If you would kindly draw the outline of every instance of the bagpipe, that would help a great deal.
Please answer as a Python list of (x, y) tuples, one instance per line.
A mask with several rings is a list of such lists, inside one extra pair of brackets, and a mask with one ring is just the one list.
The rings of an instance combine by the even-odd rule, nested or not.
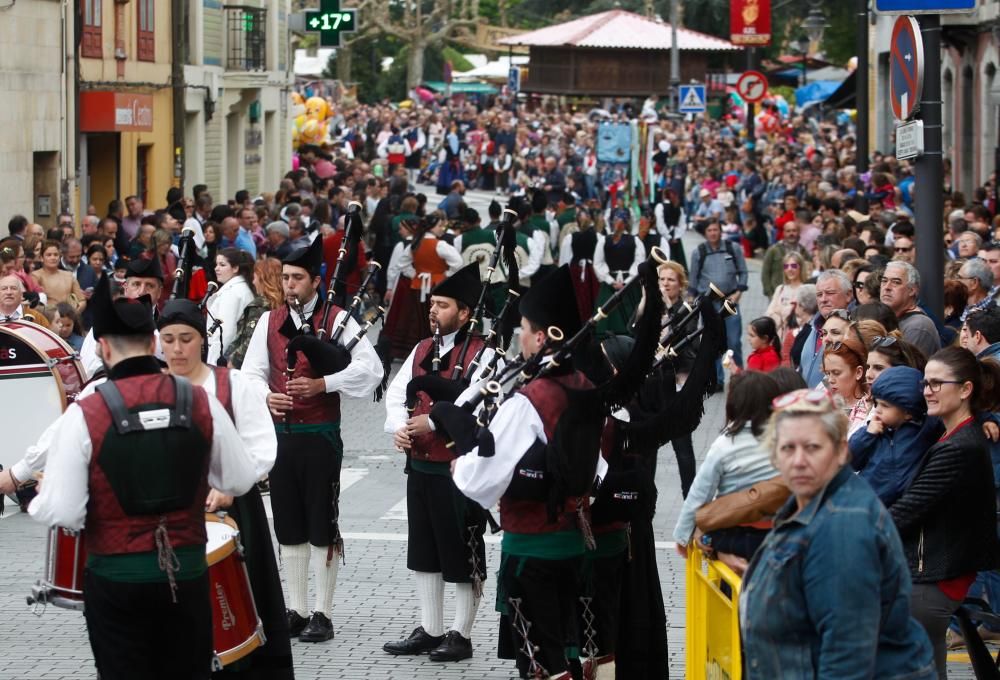
[(668, 361), (676, 358), (680, 352), (701, 336), (705, 331), (705, 325), (690, 331), (686, 329), (696, 317), (701, 314), (705, 306), (722, 302), (719, 314), (723, 320), (738, 313), (735, 305), (722, 290), (713, 283), (709, 283), (709, 290), (690, 303), (686, 302), (663, 323), (663, 328), (671, 327), (671, 333), (659, 343), (657, 350), (657, 360), (652, 367), (654, 371)]
[(182, 229), (178, 244), (178, 250), (179, 254), (177, 266), (174, 272), (174, 279), (171, 292), (170, 299), (187, 298), (189, 284), (197, 248), (195, 241), (195, 230), (191, 227)]
[[(414, 377), (406, 387), (406, 406), (409, 413), (414, 413), (420, 392), (424, 392), (435, 402), (443, 401), (454, 402), (470, 383), (473, 376), (481, 365), (480, 377), (490, 377), (495, 371), (500, 359), (505, 356), (505, 349), (511, 338), (510, 318), (520, 296), (517, 287), (517, 264), (513, 254), (516, 243), (515, 223), (518, 213), (506, 208), (501, 222), (497, 229), (497, 246), (488, 265), (486, 279), (482, 284), (477, 303), (470, 316), (456, 361), (449, 376), (442, 376), (434, 365), (432, 372)], [(509, 272), (507, 291), (504, 303), (499, 313), (493, 315), (494, 321), (481, 346), (467, 366), (466, 361), (473, 337), (485, 319), (489, 282), (500, 261), (501, 256)], [(493, 352), (483, 367), (483, 359), (488, 349)], [(438, 353), (441, 345), (435, 344)]]
[(370, 328), (383, 318), (386, 312), (383, 306), (378, 306), (374, 315), (363, 323), (355, 334), (345, 341), (343, 337), (349, 320), (356, 316), (367, 296), (367, 290), (382, 265), (375, 261), (370, 262), (366, 275), (340, 320), (326, 338), (330, 314), (333, 309), (343, 263), (350, 249), (359, 245), (363, 235), (364, 227), (360, 216), (361, 204), (353, 201), (349, 206), (345, 227), (345, 233), (320, 315), (319, 328), (313, 329), (298, 300), (289, 300), (289, 306), (299, 318), (301, 326), (298, 333), (289, 342), (286, 349), (286, 364), (289, 378), (296, 369), (299, 351), (304, 355), (315, 372), (321, 375), (330, 375), (344, 370), (351, 363), (351, 352), (366, 335)]

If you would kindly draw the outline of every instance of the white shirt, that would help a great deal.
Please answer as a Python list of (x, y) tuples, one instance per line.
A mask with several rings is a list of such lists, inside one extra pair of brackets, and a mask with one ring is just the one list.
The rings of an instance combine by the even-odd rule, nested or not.
[[(593, 268), (596, 276), (600, 282), (610, 285), (617, 280), (618, 274), (611, 271), (604, 255), (605, 234), (598, 234), (593, 263)], [(625, 234), (622, 238), (635, 238), (635, 250), (633, 260), (628, 271), (627, 277), (623, 277), (622, 282), (627, 283), (636, 277), (638, 273), (638, 267), (646, 258), (644, 246), (639, 238)]]
[[(98, 344), (91, 329), (84, 338), (79, 355), (81, 364), (86, 374), (85, 379), (91, 379), (99, 371), (103, 369), (103, 363), (98, 353)], [(164, 361), (164, 356), (160, 342), (158, 330), (154, 330), (155, 348), (154, 353), (154, 357), (161, 361)]]
[(19, 320), (25, 317), (22, 308), (19, 304), (10, 314), (6, 314), (0, 311), (0, 322), (10, 322)]
[[(416, 350), (415, 346), (402, 365), (398, 373), (390, 383), (385, 394), (386, 418), (384, 425), (384, 432), (393, 434), (406, 423), (410, 416), (406, 407), (406, 389), (413, 376), (413, 366)], [(475, 384), (481, 379), (483, 370), (493, 357), (493, 350), (486, 348), (470, 383)], [(446, 357), (455, 347), (457, 332), (442, 336), (441, 341), (441, 358)], [(471, 347), (465, 359), (465, 369), (474, 357)], [(502, 370), (504, 363), (500, 360), (496, 369)], [(464, 403), (461, 397), (455, 403)], [(460, 344), (456, 352), (461, 350)]]
[(395, 291), (400, 276), (404, 275), (411, 278), (416, 274), (411, 262), (410, 266), (404, 269), (400, 263), (404, 250), (408, 249), (409, 242), (401, 241), (395, 245), (391, 255), (389, 264), (387, 270), (387, 290), (391, 291)]
[(466, 496), (485, 508), (493, 507), (505, 492), (511, 481), (515, 468), (522, 457), (536, 440), (547, 443), (542, 420), (527, 397), (517, 392), (500, 405), (489, 427), (495, 442), (495, 454), (491, 457), (479, 457), (477, 447), (466, 455), (457, 458), (453, 478), (458, 489)]
[(218, 330), (208, 336), (208, 351), (206, 363), (216, 366), (222, 350), (220, 348), (220, 333), (222, 346), (227, 351), (235, 338), (237, 326), (245, 308), (254, 300), (254, 293), (242, 275), (235, 275), (225, 283), (221, 287), (207, 302), (209, 316), (207, 322), (210, 329), (214, 324), (213, 318), (222, 323)]
[[(84, 527), (89, 499), (89, 468), (92, 452), (92, 444), (82, 409), (75, 403), (68, 407), (51, 434), (45, 471), (45, 479), (40, 492), (29, 507), (29, 515), (47, 526), (57, 526), (76, 531)], [(208, 400), (213, 422), (213, 433), (208, 474), (208, 485), (226, 494), (236, 496), (246, 493), (257, 480), (255, 461), (246, 450), (227, 413), (214, 397), (209, 396)]]
[[(343, 371), (324, 376), (324, 380), (327, 393), (339, 392), (350, 397), (369, 397), (382, 380), (383, 372), (381, 361), (367, 338), (362, 338), (351, 352), (352, 361)], [(268, 390), (271, 367), (267, 336), (270, 317), (270, 312), (264, 312), (257, 325), (248, 347), (241, 370), (245, 377), (263, 384), (264, 389)], [(360, 326), (352, 319), (347, 317), (342, 338), (344, 343), (348, 342), (360, 331)], [(319, 296), (315, 295), (303, 308), (306, 318), (310, 317), (319, 300)], [(347, 316), (346, 311), (341, 311), (335, 319), (334, 327)], [(292, 313), (291, 318), (297, 329), (302, 327), (297, 314)]]
[[(446, 277), (450, 276), (463, 266), (464, 262), (458, 250), (454, 246), (429, 234), (423, 237), (436, 240), (436, 253), (447, 265)], [(421, 302), (428, 297), (433, 286), (432, 278), (430, 272), (415, 272), (413, 257), (414, 250), (410, 247), (405, 247), (402, 251), (398, 265), (404, 272), (408, 269), (414, 271), (414, 276), (421, 280)]]
[[(256, 478), (260, 479), (267, 475), (273, 466), (276, 458), (277, 439), (270, 412), (266, 404), (266, 390), (261, 389), (260, 384), (249, 379), (236, 369), (229, 369), (232, 408), (235, 419), (234, 424), (247, 452), (255, 463)], [(208, 378), (200, 385), (214, 398), (217, 393), (217, 383), (215, 371), (209, 371)]]

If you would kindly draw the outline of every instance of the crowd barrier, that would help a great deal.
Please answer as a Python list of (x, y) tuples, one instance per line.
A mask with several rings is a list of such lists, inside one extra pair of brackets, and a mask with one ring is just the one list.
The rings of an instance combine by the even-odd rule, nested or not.
[(693, 541), (688, 548), (686, 583), (686, 680), (740, 680), (742, 668), (738, 603), (742, 579), (724, 564), (708, 559)]

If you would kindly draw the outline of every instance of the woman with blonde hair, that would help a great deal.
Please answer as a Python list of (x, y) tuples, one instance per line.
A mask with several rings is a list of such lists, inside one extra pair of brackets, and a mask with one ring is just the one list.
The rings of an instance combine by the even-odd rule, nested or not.
[(797, 291), (808, 279), (809, 274), (805, 260), (798, 252), (788, 252), (782, 260), (783, 276), (783, 282), (775, 290), (765, 314), (774, 320), (778, 328), (779, 337), (783, 336), (787, 328), (787, 321), (795, 308)]

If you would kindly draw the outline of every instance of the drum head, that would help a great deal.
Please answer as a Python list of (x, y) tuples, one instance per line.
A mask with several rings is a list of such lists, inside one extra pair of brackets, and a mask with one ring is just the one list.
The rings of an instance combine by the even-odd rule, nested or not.
[(239, 532), (238, 527), (230, 517), (221, 518), (211, 514), (206, 514), (206, 531), (207, 535), (206, 554), (208, 564), (212, 565), (224, 559), (235, 550)]
[(48, 363), (48, 357), (42, 353), (19, 333), (19, 327), (14, 324), (0, 324), (0, 401), (4, 406), (0, 421), (5, 432), (4, 445), (0, 447), (0, 463), (6, 469), (22, 458), (28, 447), (36, 443), (43, 431), (58, 418), (65, 408), (66, 396), (61, 379), (57, 377)]

